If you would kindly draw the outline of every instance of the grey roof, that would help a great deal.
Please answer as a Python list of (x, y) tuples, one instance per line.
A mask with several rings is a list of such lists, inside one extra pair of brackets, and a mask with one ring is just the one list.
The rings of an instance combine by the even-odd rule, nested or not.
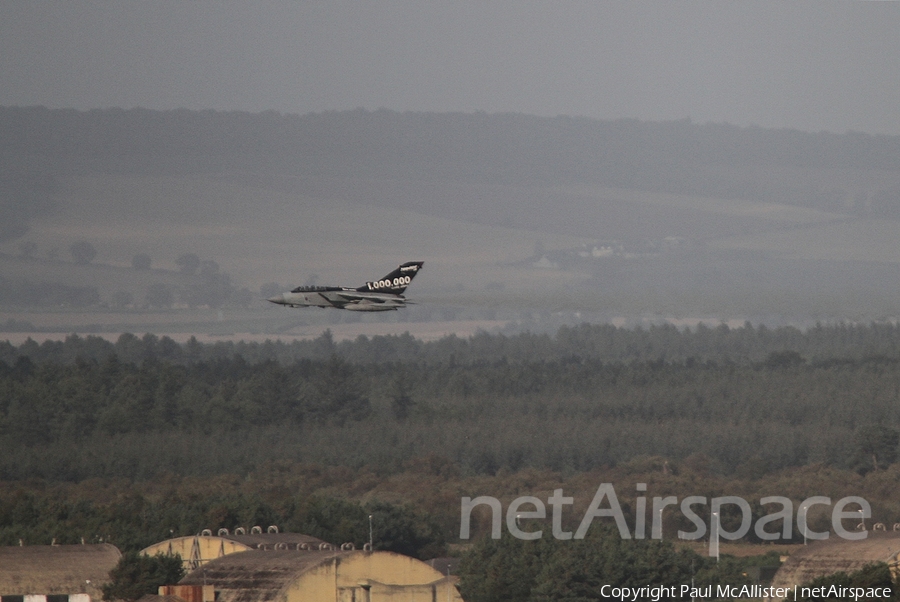
[(217, 599), (221, 602), (262, 602), (277, 599), (282, 591), (304, 572), (311, 568), (340, 557), (355, 553), (330, 550), (317, 551), (290, 550), (249, 551), (232, 554), (216, 559), (193, 571), (181, 580), (179, 584), (190, 585), (212, 585), (220, 595)]
[(52, 594), (66, 594), (87, 593), (98, 599), (102, 596), (100, 586), (109, 581), (109, 572), (119, 561), (121, 554), (115, 546), (108, 544), (91, 545), (25, 546), (0, 547), (0, 595)]

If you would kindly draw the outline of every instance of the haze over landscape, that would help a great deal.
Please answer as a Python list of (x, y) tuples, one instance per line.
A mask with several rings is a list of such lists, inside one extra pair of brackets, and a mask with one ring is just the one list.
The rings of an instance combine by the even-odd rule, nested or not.
[[(871, 527), (886, 542), (900, 531), (900, 13), (899, 2), (510, 2), (325, 2), (208, 0), (139, 2), (0, 2), (0, 545), (10, 556), (49, 544), (112, 543), (128, 556), (173, 537), (260, 525), (423, 559), (460, 555), (459, 592), (467, 601), (600, 599), (599, 584), (749, 583), (808, 543), (790, 524), (802, 500), (816, 499), (808, 524), (819, 533)], [(681, 534), (699, 524), (672, 504), (652, 538), (636, 541), (648, 523), (640, 500), (741, 495), (750, 501), (756, 526), (727, 550), (745, 558), (702, 558)], [(380, 313), (275, 306), (266, 300), (300, 285), (361, 286), (410, 261), (425, 262), (406, 292), (410, 306)], [(522, 495), (553, 505), (553, 520), (522, 518), (551, 541), (494, 540), (488, 505), (473, 513), (471, 541), (461, 536), (460, 499), (494, 495), (505, 506)], [(583, 542), (555, 538), (560, 527), (574, 532), (602, 482), (622, 491), (622, 520), (594, 527)], [(714, 519), (713, 502), (701, 518), (731, 534), (746, 522), (745, 507), (734, 503)], [(842, 578), (900, 586), (884, 564)], [(299, 547), (278, 556), (299, 563), (308, 551)], [(560, 526), (552, 498), (567, 506)], [(388, 574), (365, 578), (391, 588)], [(773, 503), (788, 510), (767, 522)]]
[(569, 115), (605, 119), (679, 120), (842, 133), (853, 130), (874, 134), (900, 134), (895, 100), (900, 96), (898, 21), (900, 8), (893, 2), (805, 1), (793, 2), (568, 2), (563, 6), (534, 2), (421, 2), (396, 0), (373, 3), (248, 2), (203, 0), (188, 2), (126, 3), (81, 0), (63, 3), (4, 2), (0, 8), (0, 105), (42, 105), (54, 108), (125, 108), (266, 111), (302, 114), (319, 111), (386, 108), (397, 111), (521, 113), (543, 116)]
[[(473, 320), (493, 329), (507, 323), (652, 320), (794, 323), (894, 319), (899, 257), (900, 171), (897, 52), (898, 5), (881, 3), (658, 4), (574, 3), (559, 11), (536, 3), (331, 5), (214, 3), (116, 4), (79, 1), (63, 5), (5, 4), (0, 8), (0, 66), (3, 139), (3, 278), (10, 284), (2, 315), (13, 330), (112, 331), (131, 328), (261, 333), (288, 332), (305, 323), (396, 322), (398, 315), (345, 317), (265, 308), (264, 292), (308, 282), (357, 286), (408, 259), (426, 260), (426, 269), (409, 293), (422, 303), (399, 319), (420, 322)], [(184, 254), (205, 260), (210, 296), (189, 295), (189, 277), (174, 264)], [(27, 301), (38, 283), (83, 288), (59, 293), (82, 301)], [(68, 248), (85, 241), (97, 252), (87, 265), (73, 266)], [(170, 306), (215, 308), (179, 317), (153, 315)], [(151, 270), (130, 270), (135, 256), (150, 257)], [(146, 301), (152, 284), (162, 297), (163, 304)], [(79, 305), (78, 312), (49, 312), (61, 305)]]

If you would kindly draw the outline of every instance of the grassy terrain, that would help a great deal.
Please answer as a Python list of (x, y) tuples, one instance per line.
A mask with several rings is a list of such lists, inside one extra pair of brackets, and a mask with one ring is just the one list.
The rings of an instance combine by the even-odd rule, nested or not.
[[(91, 242), (98, 250), (97, 262), (126, 267), (135, 253), (149, 253), (156, 266), (174, 270), (177, 255), (194, 252), (203, 259), (214, 259), (237, 283), (254, 288), (268, 282), (296, 283), (316, 274), (334, 284), (359, 284), (382, 275), (404, 260), (423, 259), (428, 267), (417, 281), (417, 288), (476, 287), (502, 275), (496, 265), (530, 256), (537, 241), (549, 248), (575, 246), (581, 239), (473, 224), (400, 210), (307, 197), (261, 187), (250, 187), (213, 178), (95, 177), (69, 180), (61, 196), (63, 209), (57, 215), (36, 222), (26, 239), (36, 241), (41, 252), (57, 246), (65, 256), (69, 243), (82, 239)], [(531, 276), (503, 269), (503, 277), (528, 281)], [(14, 254), (17, 243), (5, 243), (3, 251)], [(104, 289), (114, 288), (114, 283), (100, 283)]]
[[(504, 321), (526, 315), (587, 312), (603, 318), (739, 319), (889, 319), (896, 315), (892, 283), (900, 274), (900, 221), (872, 219), (771, 202), (722, 199), (588, 186), (535, 187), (406, 180), (266, 177), (238, 173), (225, 176), (98, 176), (66, 178), (56, 192), (57, 213), (35, 219), (27, 236), (0, 244), (0, 277), (97, 287), (103, 302), (122, 290), (142, 301), (150, 284), (160, 282), (177, 289), (187, 281), (176, 271), (175, 258), (186, 252), (217, 263), (237, 287), (248, 287), (256, 297), (248, 308), (224, 311), (104, 312), (43, 311), (26, 313), (20, 308), (6, 308), (0, 319), (26, 319), (42, 328), (128, 330), (270, 333), (346, 321), (363, 324), (467, 319)], [(345, 316), (319, 311), (270, 311), (257, 292), (266, 283), (279, 283), (283, 289), (305, 283), (359, 285), (410, 259), (424, 260), (427, 266), (408, 293), (423, 305), (399, 315)], [(543, 257), (573, 257), (615, 240), (638, 252), (624, 255), (538, 262)], [(91, 266), (76, 266), (69, 260), (68, 247), (77, 240), (88, 240), (99, 252)], [(141, 272), (131, 269), (131, 258), (140, 252), (151, 256), (153, 270)], [(19, 258), (19, 245), (26, 240), (38, 245), (32, 259)], [(659, 248), (667, 240), (688, 241), (674, 252)], [(829, 172), (818, 175), (827, 183), (841, 175)], [(429, 198), (427, 212), (416, 202)], [(850, 181), (864, 185), (855, 172)]]

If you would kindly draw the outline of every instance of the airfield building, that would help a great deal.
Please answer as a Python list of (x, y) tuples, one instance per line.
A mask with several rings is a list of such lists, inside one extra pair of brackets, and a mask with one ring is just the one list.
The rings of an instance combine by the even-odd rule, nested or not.
[[(275, 532), (265, 533), (260, 529), (234, 534), (223, 530), (214, 535), (208, 531), (196, 536), (172, 538), (142, 550), (147, 554), (181, 554), (189, 573), (180, 582), (160, 588), (159, 595), (147, 596), (145, 602), (301, 602), (325, 600), (339, 602), (463, 602), (448, 564), (444, 573), (425, 562), (393, 552), (357, 550), (350, 543), (339, 547), (307, 535)], [(122, 556), (112, 544), (95, 545), (0, 547), (0, 602), (99, 602), (102, 598), (102, 586), (109, 582), (109, 574)]]
[(891, 568), (892, 573), (896, 576), (900, 570), (900, 532), (870, 531), (866, 539), (860, 540), (848, 540), (835, 537), (811, 543), (792, 553), (779, 569), (773, 579), (772, 586), (779, 588), (792, 588), (817, 578), (838, 572), (851, 573), (859, 570), (871, 563), (884, 562)]
[(463, 602), (456, 587), (456, 578), (442, 574), (424, 562), (392, 552), (330, 549), (316, 550), (247, 550), (218, 558), (191, 572), (178, 585), (213, 587), (215, 602), (300, 602), (324, 600), (343, 602), (388, 602), (399, 600), (406, 602)]
[(219, 529), (215, 535), (208, 529), (197, 535), (170, 539), (151, 545), (140, 552), (152, 556), (159, 554), (170, 555), (178, 554), (183, 560), (185, 572), (188, 573), (207, 564), (211, 561), (231, 554), (253, 550), (317, 550), (321, 547), (333, 548), (334, 546), (312, 536), (295, 533), (279, 533), (275, 527), (269, 527), (264, 533), (261, 527), (253, 527), (248, 531), (240, 528), (232, 532), (226, 529)]
[(0, 600), (6, 602), (96, 602), (102, 599), (101, 586), (109, 581), (109, 571), (115, 567), (121, 556), (118, 548), (109, 544), (93, 545), (49, 545), (0, 547)]

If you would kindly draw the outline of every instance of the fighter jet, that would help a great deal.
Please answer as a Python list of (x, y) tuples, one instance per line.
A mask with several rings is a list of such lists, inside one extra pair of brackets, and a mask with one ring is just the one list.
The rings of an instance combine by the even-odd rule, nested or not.
[(275, 304), (291, 307), (329, 307), (346, 310), (371, 312), (396, 310), (410, 302), (402, 294), (425, 262), (416, 262), (407, 262), (379, 280), (367, 282), (360, 288), (319, 286), (300, 286), (289, 292), (281, 293), (266, 300)]

